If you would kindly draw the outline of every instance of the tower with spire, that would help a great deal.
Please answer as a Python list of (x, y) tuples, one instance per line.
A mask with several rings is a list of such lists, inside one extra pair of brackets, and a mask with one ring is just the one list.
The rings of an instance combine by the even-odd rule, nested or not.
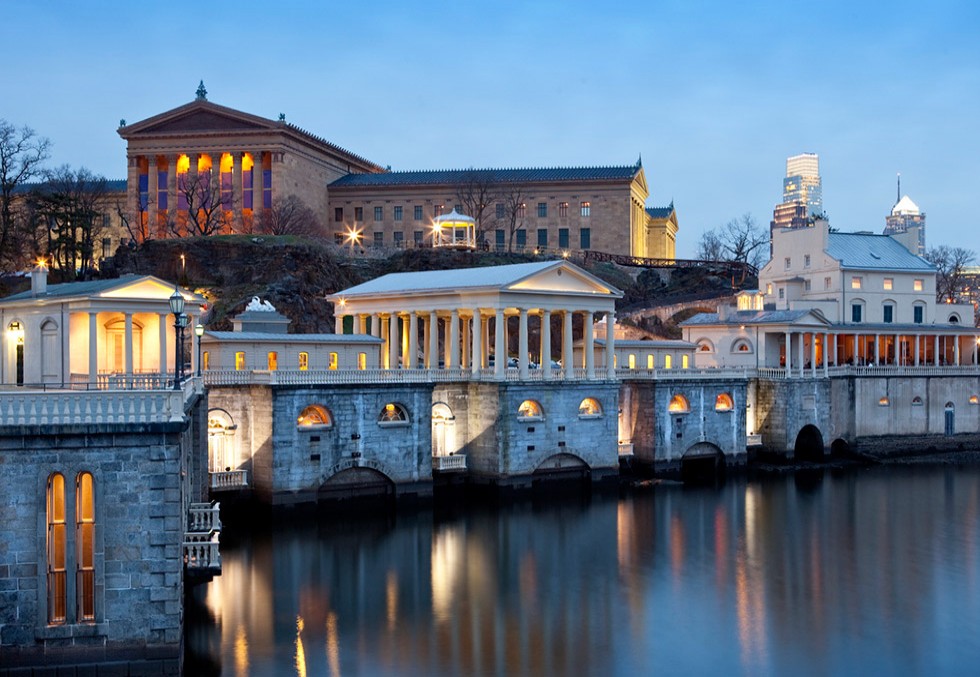
[(897, 182), (896, 202), (892, 208), (890, 214), (886, 216), (886, 225), (882, 234), (889, 235), (898, 240), (911, 252), (920, 256), (925, 253), (925, 238), (926, 216), (909, 196), (901, 194), (901, 176), (898, 172)]

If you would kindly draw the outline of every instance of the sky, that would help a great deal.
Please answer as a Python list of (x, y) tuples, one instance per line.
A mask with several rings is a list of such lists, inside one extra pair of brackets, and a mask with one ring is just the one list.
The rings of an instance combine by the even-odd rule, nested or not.
[(678, 257), (693, 256), (702, 233), (748, 212), (765, 228), (781, 195), (786, 157), (803, 152), (819, 153), (825, 209), (834, 228), (880, 232), (896, 197), (896, 173), (902, 174), (902, 189), (927, 213), (927, 247), (946, 244), (980, 250), (978, 202), (980, 195), (980, 3), (971, 0), (756, 2), (677, 0), (557, 2), (248, 2), (93, 3), (5, 0), (2, 24), (5, 67), (0, 75), (0, 119), (29, 126), (52, 141), (51, 167), (69, 163), (115, 179), (126, 177), (125, 144), (115, 132), (122, 118), (132, 123), (189, 102), (202, 79), (210, 101), (275, 120), (283, 112), (288, 121), (393, 170), (495, 167), (629, 165), (641, 156), (650, 193), (648, 207), (675, 203), (679, 220)]

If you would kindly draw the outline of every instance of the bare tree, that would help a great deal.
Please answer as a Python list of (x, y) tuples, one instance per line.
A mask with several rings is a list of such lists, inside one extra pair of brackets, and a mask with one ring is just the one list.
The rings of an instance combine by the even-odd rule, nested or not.
[(223, 203), (219, 173), (213, 170), (193, 173), (189, 172), (178, 175), (177, 194), (185, 201), (187, 210), (186, 219), (168, 217), (168, 227), (175, 236), (209, 236), (220, 232), (225, 223), (224, 218), (225, 207)]
[(493, 223), (492, 219), (488, 218), (491, 204), (498, 200), (499, 187), (492, 177), (489, 172), (482, 172), (471, 169), (465, 172), (456, 187), (456, 200), (463, 208), (466, 214), (475, 220), (476, 236), (478, 242), (486, 241), (485, 235)]
[(41, 175), (43, 162), (49, 158), (50, 142), (47, 138), (37, 136), (34, 130), (26, 126), (19, 128), (0, 118), (0, 261), (8, 261), (14, 239), (16, 218), (12, 208), (15, 189)]
[(273, 200), (271, 209), (265, 211), (263, 218), (263, 231), (272, 235), (297, 235), (310, 236), (322, 234), (322, 227), (316, 214), (302, 199), (295, 195), (290, 195), (284, 198), (277, 197)]
[(695, 255), (697, 259), (711, 261), (723, 260), (725, 253), (725, 249), (720, 237), (716, 231), (713, 229), (703, 232), (699, 241), (697, 250)]
[(103, 234), (108, 208), (108, 185), (105, 177), (95, 175), (84, 167), (74, 171), (68, 164), (47, 173), (45, 182), (30, 194), (29, 201), (34, 207), (35, 223), (46, 232), (46, 253), (61, 271), (66, 280), (87, 276), (94, 269), (96, 244)]
[[(707, 260), (722, 260), (742, 263), (758, 268), (762, 265), (769, 239), (768, 233), (759, 228), (751, 214), (746, 212), (741, 217), (730, 220), (725, 226), (704, 232), (699, 243), (698, 257)], [(743, 268), (742, 283), (747, 275), (747, 269)]]
[(518, 184), (510, 184), (501, 190), (500, 197), (503, 207), (503, 217), (508, 235), (508, 252), (513, 252), (513, 242), (516, 232), (524, 227), (524, 219), (526, 211), (525, 196), (522, 186)]
[(976, 256), (974, 251), (960, 247), (952, 247), (945, 245), (941, 245), (928, 250), (923, 257), (937, 268), (936, 287), (937, 301), (945, 303), (953, 303), (957, 301), (965, 277), (965, 268), (975, 261)]

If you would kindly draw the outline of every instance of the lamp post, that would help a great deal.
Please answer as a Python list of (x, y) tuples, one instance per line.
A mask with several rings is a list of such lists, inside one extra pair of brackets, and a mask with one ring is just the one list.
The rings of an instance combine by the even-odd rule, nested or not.
[(185, 301), (176, 284), (175, 289), (169, 300), (170, 309), (174, 316), (175, 342), (174, 390), (180, 390), (180, 384), (182, 353), (182, 331), (186, 321), (186, 317), (183, 313)]
[(199, 321), (194, 328), (194, 332), (197, 338), (197, 376), (200, 377), (202, 373), (201, 352), (201, 338), (204, 332), (204, 327)]

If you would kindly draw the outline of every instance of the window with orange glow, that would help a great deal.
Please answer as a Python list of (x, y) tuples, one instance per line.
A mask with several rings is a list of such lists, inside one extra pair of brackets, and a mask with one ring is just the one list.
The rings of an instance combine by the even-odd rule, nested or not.
[(240, 351), (235, 353), (235, 370), (245, 370), (245, 352)]
[(367, 370), (367, 356), (365, 352), (358, 353), (358, 370)]
[(582, 400), (579, 407), (579, 416), (587, 418), (592, 417), (598, 417), (602, 415), (602, 408), (597, 399), (589, 397)]
[(728, 393), (721, 393), (716, 397), (715, 410), (721, 412), (725, 412), (732, 411), (734, 405), (732, 398)]
[(520, 405), (517, 413), (518, 419), (539, 419), (543, 418), (543, 410), (540, 404), (533, 400), (524, 400)]
[(267, 368), (269, 371), (273, 371), (277, 370), (278, 362), (278, 354), (274, 351), (269, 351), (267, 357)]
[(76, 579), (77, 605), (77, 618), (79, 622), (95, 621), (95, 568), (94, 564), (95, 542), (95, 502), (93, 476), (87, 472), (79, 473), (76, 483), (76, 542), (77, 556)]
[(309, 356), (307, 352), (299, 352), (298, 365), (300, 370), (307, 370), (309, 362)]
[(387, 403), (380, 413), (378, 419), (378, 424), (386, 424), (409, 423), (409, 418), (407, 412), (401, 405), (394, 403)]
[(690, 411), (689, 401), (682, 395), (676, 393), (672, 398), (668, 406), (668, 411), (672, 413), (686, 413)]
[(47, 615), (49, 624), (64, 624), (67, 619), (67, 535), (64, 476), (59, 473), (55, 473), (48, 477), (47, 488)]
[(297, 420), (297, 426), (301, 428), (318, 427), (328, 427), (333, 425), (332, 417), (328, 409), (318, 404), (308, 406), (302, 411)]
[(337, 352), (331, 352), (329, 354), (328, 369), (333, 370), (337, 370), (339, 365), (339, 357)]

